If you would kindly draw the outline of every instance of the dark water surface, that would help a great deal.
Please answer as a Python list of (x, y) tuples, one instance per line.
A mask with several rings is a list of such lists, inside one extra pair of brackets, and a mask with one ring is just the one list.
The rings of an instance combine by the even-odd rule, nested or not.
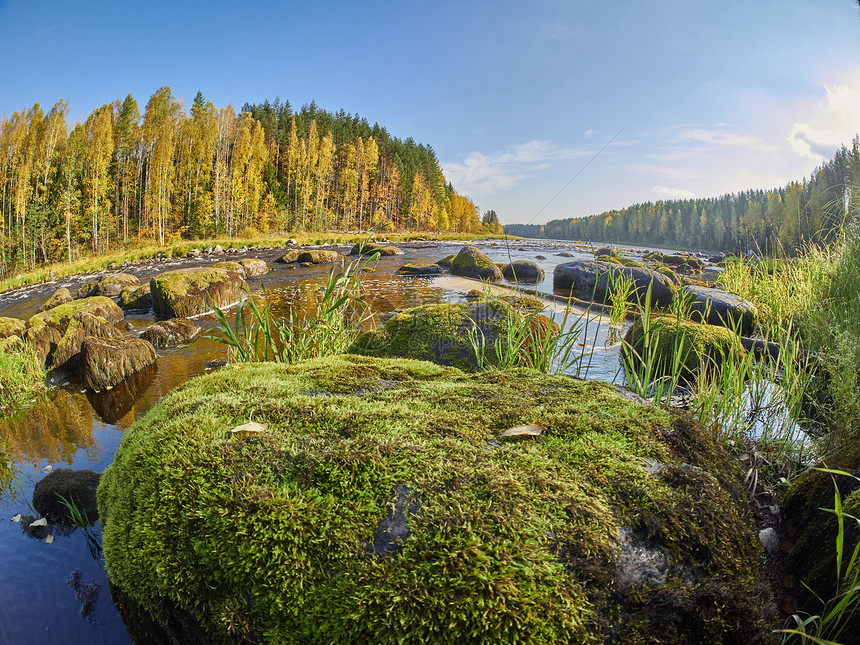
[[(209, 371), (208, 362), (226, 359), (225, 346), (200, 337), (193, 344), (159, 351), (157, 364), (108, 392), (95, 395), (84, 390), (77, 378), (69, 378), (36, 404), (0, 422), (0, 430), (20, 470), (20, 488), (13, 497), (0, 499), (0, 645), (107, 643), (118, 644), (131, 642), (111, 600), (102, 563), (93, 556), (92, 542), (80, 529), (63, 536), (55, 533), (53, 544), (25, 535), (19, 524), (9, 520), (17, 514), (36, 513), (29, 506), (35, 484), (53, 468), (91, 469), (100, 473), (110, 464), (122, 438), (123, 431), (155, 405), (161, 397), (189, 379)], [(428, 243), (401, 244), (407, 255), (381, 259), (375, 271), (364, 276), (363, 285), (366, 300), (380, 313), (427, 303), (462, 302), (466, 291), (462, 282), (433, 278), (398, 277), (395, 272), (404, 262), (432, 262), (458, 251), (462, 244)], [(248, 280), (254, 292), (265, 286), (271, 304), (282, 310), (310, 299), (327, 278), (329, 267), (294, 268), (272, 262), (280, 253), (258, 249), (238, 257), (264, 257), (272, 270), (265, 277)], [(552, 293), (552, 270), (558, 263), (593, 257), (588, 248), (567, 242), (520, 241), (480, 243), (480, 248), (499, 264), (520, 259), (534, 260), (544, 269), (547, 278), (535, 288)], [(67, 285), (73, 292), (87, 277), (65, 279), (57, 283), (0, 294), (0, 315), (28, 319), (57, 288)], [(99, 585), (95, 611), (88, 618), (81, 615), (82, 604), (68, 581), (77, 570), (83, 582)], [(192, 264), (173, 260), (130, 266), (122, 269), (146, 279), (158, 273)], [(120, 328), (129, 322), (138, 330), (154, 321), (151, 313), (127, 315)], [(604, 357), (607, 367), (590, 372), (589, 377), (611, 379), (618, 363)], [(606, 329), (593, 324), (591, 333), (599, 337), (584, 339), (603, 352)], [(213, 319), (197, 319), (204, 328), (213, 326)], [(208, 262), (236, 258), (226, 254)], [(98, 540), (100, 526), (92, 530)], [(467, 288), (481, 287), (475, 282)]]

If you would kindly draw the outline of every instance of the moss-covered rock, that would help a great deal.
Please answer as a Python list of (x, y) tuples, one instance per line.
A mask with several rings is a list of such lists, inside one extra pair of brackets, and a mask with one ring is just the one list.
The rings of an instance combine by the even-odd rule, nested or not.
[(72, 302), (74, 299), (70, 291), (66, 287), (62, 287), (55, 291), (48, 299), (36, 312), (39, 313), (49, 310), (59, 305)]
[(154, 347), (159, 348), (169, 347), (187, 343), (194, 339), (200, 330), (200, 326), (194, 322), (186, 319), (170, 319), (163, 321), (159, 321), (145, 329), (141, 334), (141, 338), (151, 343)]
[(292, 249), (286, 253), (276, 260), (276, 262), (283, 263), (292, 263), (297, 262), (299, 255), (303, 252), (299, 249)]
[(350, 251), (350, 255), (353, 256), (364, 255), (364, 256), (377, 254), (381, 257), (390, 257), (404, 254), (403, 250), (390, 245), (364, 244), (366, 245), (355, 244)]
[(347, 262), (347, 257), (337, 251), (329, 250), (309, 250), (307, 251), (302, 251), (298, 256), (296, 261), (300, 263), (321, 264), (343, 264)]
[(445, 303), (424, 305), (396, 313), (381, 326), (362, 334), (347, 351), (367, 356), (416, 358), (463, 369), (474, 369), (479, 365), (474, 343), (482, 342), (487, 349), (485, 356), (490, 365), (498, 364), (499, 357), (494, 349), (499, 343), (504, 349), (508, 345), (508, 329), (517, 329), (523, 325), (523, 317), (507, 303), (495, 301), (458, 304)]
[(443, 268), (435, 263), (415, 263), (413, 264), (406, 264), (400, 267), (397, 271), (397, 275), (412, 276), (421, 276), (438, 275), (443, 273)]
[[(632, 402), (609, 385), (521, 370), (471, 375), (425, 362), (340, 356), (288, 365), (248, 364), (194, 379), (165, 397), (147, 416), (126, 431), (114, 461), (102, 477), (98, 495), (106, 568), (135, 641), (144, 643), (154, 630), (162, 642), (373, 643), (631, 643), (635, 642), (748, 643), (766, 637), (771, 624), (770, 594), (761, 577), (761, 547), (749, 527), (746, 492), (737, 484), (741, 474), (716, 437), (680, 413)], [(498, 442), (500, 432), (528, 423), (541, 426), (543, 433), (514, 442)]]
[(73, 504), (83, 518), (93, 524), (98, 518), (97, 499), (96, 495), (100, 477), (98, 473), (88, 469), (77, 470), (62, 468), (53, 471), (44, 477), (36, 484), (33, 495), (33, 507), (42, 517), (48, 517), (51, 522), (73, 524), (73, 519), (67, 506), (61, 502), (60, 497)]
[(135, 288), (140, 285), (140, 281), (136, 276), (125, 273), (117, 273), (107, 275), (100, 280), (93, 295), (112, 297), (119, 296), (123, 289), (130, 287)]
[(26, 323), (24, 321), (17, 318), (5, 317), (0, 317), (0, 339), (4, 339), (13, 336), (19, 336), (26, 327)]
[(153, 308), (161, 318), (186, 318), (206, 313), (211, 306), (224, 307), (239, 301), (248, 292), (248, 285), (237, 273), (221, 269), (205, 268), (183, 269), (167, 272), (153, 278), (150, 282), (150, 290), (152, 298)]
[[(653, 314), (650, 319), (648, 330), (650, 337), (648, 352), (653, 352), (657, 371), (655, 377), (670, 373), (676, 356), (683, 367), (684, 375), (688, 376), (698, 371), (703, 360), (720, 366), (724, 357), (731, 352), (745, 354), (737, 336), (731, 329), (680, 319), (675, 316), (666, 314)], [(645, 348), (645, 326), (640, 316), (626, 332), (622, 351), (632, 359), (637, 366), (644, 360), (648, 360)]]
[(99, 316), (86, 312), (80, 312), (71, 319), (46, 364), (46, 369), (57, 369), (68, 373), (77, 372), (80, 366), (80, 355), (84, 341), (89, 338), (99, 338), (103, 339), (118, 338), (122, 335), (114, 325)]
[(212, 265), (212, 268), (221, 269), (234, 272), (236, 273), (244, 279), (246, 276), (244, 267), (240, 263), (236, 261), (220, 261)]
[(89, 337), (84, 340), (81, 349), (81, 364), (82, 382), (86, 388), (96, 391), (104, 390), (121, 382), (126, 378), (155, 362), (157, 358), (155, 348), (148, 341), (138, 338), (105, 338)]
[(492, 260), (474, 246), (465, 245), (458, 253), (451, 262), (450, 270), (452, 274), (476, 279), (487, 280), (493, 282), (497, 282), (502, 279), (502, 275), (501, 271)]
[(244, 258), (239, 260), (239, 264), (243, 267), (246, 278), (261, 276), (267, 274), (269, 270), (265, 260), (257, 258)]
[(152, 306), (152, 300), (150, 290), (150, 283), (147, 282), (136, 287), (125, 287), (121, 292), (119, 298), (119, 306), (124, 310), (148, 311)]
[(49, 325), (55, 325), (63, 329), (75, 315), (82, 312), (89, 313), (100, 317), (112, 324), (118, 323), (124, 319), (124, 312), (114, 301), (107, 297), (101, 296), (94, 296), (59, 305), (44, 312), (38, 313), (28, 321), (28, 326), (39, 325), (39, 320)]
[(450, 269), (452, 263), (456, 255), (449, 255), (437, 261), (436, 264), (445, 269)]

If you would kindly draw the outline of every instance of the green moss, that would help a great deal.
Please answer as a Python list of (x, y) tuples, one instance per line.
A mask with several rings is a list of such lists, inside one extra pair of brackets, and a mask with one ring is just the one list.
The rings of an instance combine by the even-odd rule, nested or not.
[(59, 305), (51, 309), (35, 315), (28, 322), (29, 327), (37, 327), (46, 324), (57, 326), (63, 328), (78, 313), (84, 312), (99, 316), (111, 323), (115, 323), (123, 320), (124, 314), (118, 305), (108, 297), (102, 296), (94, 296)]
[[(651, 317), (649, 325), (650, 344), (656, 356), (657, 364), (663, 368), (658, 375), (662, 375), (671, 369), (676, 353), (681, 353), (680, 361), (688, 375), (698, 370), (703, 359), (710, 359), (719, 364), (725, 354), (731, 351), (745, 352), (740, 346), (735, 333), (728, 328), (684, 320), (668, 314), (656, 314)], [(644, 325), (641, 317), (634, 322), (625, 335), (625, 351), (632, 347), (635, 351), (634, 359), (638, 360), (644, 356)]]
[(453, 260), (457, 256), (453, 255), (449, 255), (437, 261), (436, 264), (444, 268), (450, 268)]
[(0, 317), (0, 340), (15, 335), (19, 335), (26, 325), (24, 321), (16, 318)]
[(209, 305), (223, 307), (239, 300), (248, 288), (244, 280), (234, 272), (211, 268), (199, 268), (195, 269), (182, 269), (162, 274), (149, 281), (153, 307), (160, 316), (169, 318), (194, 316), (207, 312)]
[[(165, 624), (172, 610), (192, 612), (213, 642), (230, 642), (244, 635), (251, 642), (369, 642), (603, 643), (616, 629), (645, 625), (656, 643), (674, 630), (689, 642), (739, 642), (759, 625), (768, 594), (759, 588), (759, 547), (747, 525), (743, 491), (732, 482), (740, 476), (713, 439), (683, 415), (629, 401), (607, 384), (541, 375), (528, 369), (467, 375), (455, 369), (417, 361), (338, 356), (291, 365), (260, 364), (232, 367), (191, 381), (168, 396), (126, 432), (113, 464), (104, 473), (98, 493), (108, 578)], [(670, 559), (682, 582), (624, 587), (612, 583), (624, 549), (617, 542), (621, 528)], [(526, 441), (498, 443), (495, 437), (508, 427), (539, 423), (545, 432)], [(268, 425), (262, 433), (239, 437), (230, 430), (250, 419)], [(656, 602), (677, 624), (653, 622), (649, 608)], [(400, 539), (383, 530), (400, 520)], [(656, 477), (645, 466), (655, 462), (664, 466)], [(719, 604), (710, 604), (712, 587), (721, 591)]]
[[(350, 353), (381, 357), (406, 357), (431, 361), (468, 370), (476, 367), (475, 353), (469, 337), (470, 331), (479, 327), (487, 347), (493, 347), (498, 339), (504, 341), (507, 329), (521, 323), (521, 318), (513, 308), (499, 301), (468, 304), (431, 304), (409, 309), (394, 315), (384, 325), (361, 335), (349, 349)], [(489, 352), (491, 362), (495, 357), (494, 353)]]
[(240, 275), (244, 276), (245, 272), (244, 268), (239, 262), (231, 261), (223, 261), (212, 264), (212, 268), (222, 269), (235, 272), (240, 274)]

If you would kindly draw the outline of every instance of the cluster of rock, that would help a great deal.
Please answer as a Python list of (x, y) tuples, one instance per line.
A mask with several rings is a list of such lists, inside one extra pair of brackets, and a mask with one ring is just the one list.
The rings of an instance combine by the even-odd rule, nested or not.
[[(268, 270), (263, 260), (248, 258), (222, 266), (182, 269), (161, 273), (142, 285), (136, 276), (125, 273), (112, 273), (81, 286), (74, 295), (65, 286), (54, 292), (31, 319), (0, 318), (0, 350), (13, 351), (30, 346), (45, 369), (56, 374), (78, 374), (86, 388), (97, 391), (109, 389), (157, 361), (156, 349), (189, 342), (199, 331), (199, 325), (187, 319), (207, 313), (211, 306), (226, 307), (238, 301), (249, 292), (245, 278), (261, 275)], [(126, 311), (147, 310), (151, 307), (161, 320), (138, 335), (120, 327)]]

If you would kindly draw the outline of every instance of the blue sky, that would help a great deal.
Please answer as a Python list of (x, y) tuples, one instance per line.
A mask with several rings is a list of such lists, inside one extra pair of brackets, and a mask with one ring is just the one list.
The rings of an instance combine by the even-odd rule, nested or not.
[(495, 209), (504, 224), (586, 215), (641, 202), (680, 197), (707, 197), (752, 188), (773, 188), (803, 178), (860, 130), (860, 8), (855, 0), (574, 0), (391, 2), (170, 2), (122, 3), (0, 0), (0, 115), (41, 103), (46, 110), (61, 97), (69, 101), (73, 120), (84, 119), (94, 108), (132, 93), (142, 108), (155, 90), (166, 84), (189, 105), (198, 89), (218, 106), (258, 102), (277, 96), (299, 106), (314, 99), (321, 108), (358, 113), (403, 138), (410, 136), (433, 147), (449, 180), (483, 210)]

